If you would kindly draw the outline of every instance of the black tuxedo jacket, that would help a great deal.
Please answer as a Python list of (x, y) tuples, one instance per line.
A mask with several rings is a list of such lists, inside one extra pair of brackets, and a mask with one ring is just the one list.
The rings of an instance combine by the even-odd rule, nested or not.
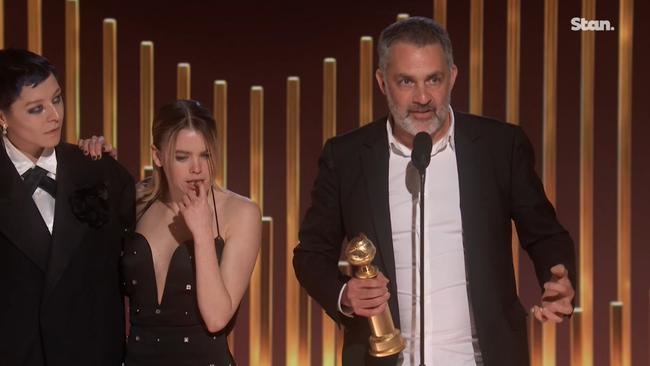
[(95, 161), (85, 157), (75, 145), (61, 144), (56, 147), (57, 165), (57, 190), (53, 234), (49, 232), (33, 200), (26, 191), (21, 178), (10, 160), (0, 138), (0, 295), (0, 364), (15, 366), (57, 366), (120, 365), (123, 355), (125, 317), (120, 289), (119, 266), (123, 232), (134, 223), (134, 183), (128, 173), (114, 160), (108, 157)]
[[(458, 169), (460, 200), (466, 267), (469, 285), (468, 292), (481, 351), (485, 365), (528, 365), (526, 321), (527, 312), (517, 296), (511, 252), (511, 218), (515, 223), (521, 244), (534, 263), (540, 286), (549, 279), (551, 266), (561, 263), (567, 267), (572, 278), (576, 274), (573, 242), (564, 228), (557, 222), (554, 209), (547, 199), (541, 182), (534, 169), (533, 150), (526, 136), (519, 127), (486, 118), (455, 112), (455, 149)], [(388, 191), (389, 152), (385, 117), (352, 132), (330, 139), (325, 145), (319, 163), (319, 170), (312, 192), (312, 204), (305, 216), (299, 235), (300, 242), (294, 251), (294, 269), (301, 284), (335, 321), (343, 325), (345, 337), (343, 352), (343, 365), (394, 365), (397, 357), (375, 358), (368, 355), (368, 339), (370, 332), (367, 319), (362, 317), (347, 318), (337, 311), (339, 291), (348, 278), (339, 273), (337, 266), (343, 241), (364, 232), (374, 243), (378, 250), (374, 262), (389, 280), (390, 299), (389, 304), (395, 324), (399, 327), (399, 318)]]

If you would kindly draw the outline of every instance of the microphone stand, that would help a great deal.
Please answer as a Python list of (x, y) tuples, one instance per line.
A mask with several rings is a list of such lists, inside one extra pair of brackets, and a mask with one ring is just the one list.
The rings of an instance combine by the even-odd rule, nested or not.
[(426, 132), (420, 132), (415, 135), (413, 142), (413, 148), (411, 156), (411, 161), (414, 167), (416, 167), (420, 176), (420, 251), (420, 265), (419, 269), (420, 285), (420, 297), (419, 301), (420, 313), (420, 366), (425, 366), (425, 302), (424, 271), (425, 267), (424, 242), (424, 237), (425, 231), (424, 220), (425, 184), (426, 170), (430, 162), (430, 156), (432, 148), (431, 136)]
[(420, 311), (420, 366), (425, 366), (425, 343), (424, 338), (425, 338), (424, 303), (424, 263), (425, 265), (424, 256), (424, 207), (426, 168), (419, 171), (420, 175), (420, 200), (419, 204), (420, 208), (420, 266), (419, 270), (420, 282), (420, 297), (419, 301)]

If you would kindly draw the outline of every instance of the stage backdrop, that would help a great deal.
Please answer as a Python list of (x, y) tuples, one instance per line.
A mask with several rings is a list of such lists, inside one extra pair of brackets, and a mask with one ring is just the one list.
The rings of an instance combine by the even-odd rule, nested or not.
[[(250, 195), (249, 101), (251, 85), (264, 87), (263, 179), (264, 215), (273, 218), (272, 240), (273, 286), (272, 365), (285, 365), (286, 359), (286, 317), (297, 316), (286, 312), (287, 227), (286, 102), (287, 76), (300, 77), (299, 211), (301, 218), (310, 201), (309, 192), (316, 173), (323, 133), (323, 58), (336, 58), (337, 108), (335, 113), (337, 134), (349, 131), (359, 126), (359, 42), (362, 35), (377, 38), (382, 28), (395, 20), (398, 13), (433, 16), (434, 0), (369, 1), (198, 1), (115, 0), (111, 1), (79, 1), (80, 27), (80, 135), (102, 134), (102, 19), (117, 19), (117, 108), (119, 159), (135, 177), (140, 175), (140, 42), (147, 39), (155, 44), (155, 108), (176, 98), (178, 62), (191, 64), (191, 97), (212, 108), (214, 80), (228, 81), (227, 188), (244, 195)], [(595, 0), (595, 19), (609, 20), (616, 29), (595, 33), (593, 104), (593, 152), (593, 350), (594, 365), (610, 364), (610, 301), (619, 300), (617, 278), (617, 190), (619, 106), (631, 102), (631, 147), (631, 182), (626, 192), (631, 194), (631, 217), (622, 224), (631, 226), (631, 358), (635, 366), (649, 364), (649, 339), (650, 217), (650, 115), (648, 111), (650, 8), (649, 1), (631, 1), (633, 20), (631, 94), (619, 100), (619, 78), (619, 40), (624, 29), (617, 0)], [(538, 172), (543, 171), (543, 127), (550, 108), (556, 107), (556, 156), (555, 202), (559, 217), (578, 245), (580, 239), (580, 208), (581, 94), (581, 63), (582, 32), (571, 30), (571, 19), (583, 15), (582, 1), (539, 1), (521, 1), (517, 120), (530, 137), (537, 154)], [(508, 6), (520, 2), (503, 0), (485, 1), (456, 0), (435, 2), (446, 5), (446, 23), (452, 39), (459, 76), (451, 99), (455, 110), (471, 110), (504, 120), (508, 119), (506, 97), (507, 53)], [(65, 0), (42, 0), (42, 53), (57, 65), (65, 81)], [(28, 0), (6, 0), (4, 4), (4, 47), (28, 47)], [(545, 6), (556, 6), (557, 52), (556, 78), (545, 78), (552, 55), (545, 51), (545, 30)], [(243, 302), (234, 339), (236, 357), (242, 365), (250, 364), (248, 298)], [(521, 253), (519, 290), (524, 304), (527, 308), (539, 301), (540, 292), (527, 257)], [(312, 304), (310, 352), (306, 353), (313, 365), (322, 365), (322, 314), (318, 305)], [(569, 322), (557, 326), (557, 365), (570, 364)], [(482, 50), (482, 58), (474, 58), (483, 66), (472, 71), (483, 84), (470, 84), (470, 61), (472, 42)], [(386, 114), (385, 100), (374, 84), (372, 118)], [(481, 9), (483, 23), (469, 20)], [(475, 37), (482, 34), (482, 47)]]

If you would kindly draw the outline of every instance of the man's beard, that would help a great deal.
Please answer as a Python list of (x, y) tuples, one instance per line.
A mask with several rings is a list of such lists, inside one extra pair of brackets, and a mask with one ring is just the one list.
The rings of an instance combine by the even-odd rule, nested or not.
[[(404, 115), (400, 114), (399, 110), (392, 101), (391, 98), (387, 92), (387, 103), (395, 124), (410, 135), (414, 136), (422, 130), (417, 127), (424, 125), (427, 127), (422, 131), (431, 135), (438, 131), (442, 127), (448, 116), (449, 110), (450, 98), (449, 96), (442, 108), (434, 109), (432, 105), (422, 106), (412, 106), (408, 108)], [(421, 112), (432, 111), (433, 115), (429, 120), (423, 121), (415, 121), (408, 115), (410, 111), (415, 112)]]

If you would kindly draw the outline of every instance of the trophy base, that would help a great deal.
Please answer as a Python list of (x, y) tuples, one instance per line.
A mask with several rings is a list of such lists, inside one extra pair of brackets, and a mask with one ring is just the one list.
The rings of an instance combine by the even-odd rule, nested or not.
[(385, 357), (397, 354), (401, 352), (405, 348), (405, 344), (402, 337), (399, 329), (395, 329), (393, 333), (380, 337), (370, 336), (370, 348), (369, 352), (371, 356), (378, 357)]

